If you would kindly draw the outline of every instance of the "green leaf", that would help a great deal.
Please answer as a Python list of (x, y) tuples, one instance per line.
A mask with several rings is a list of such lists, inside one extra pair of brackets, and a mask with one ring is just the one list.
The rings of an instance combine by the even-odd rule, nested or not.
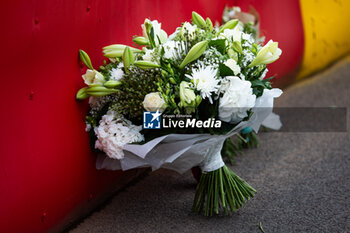
[(156, 43), (155, 44), (154, 31), (153, 27), (151, 27), (150, 32), (148, 36), (149, 36), (149, 41), (152, 48), (154, 48)]
[(264, 89), (271, 89), (271, 82), (269, 80), (271, 79), (267, 79), (263, 80), (252, 80), (251, 82), (253, 90), (253, 94), (254, 94), (258, 97), (260, 97), (263, 93)]
[(232, 69), (221, 63), (219, 63), (219, 72), (221, 77), (228, 76), (234, 76), (234, 71), (233, 73)]
[(219, 39), (215, 40), (211, 40), (208, 45), (212, 47), (215, 47), (221, 54), (225, 54), (226, 46), (226, 40), (224, 39)]

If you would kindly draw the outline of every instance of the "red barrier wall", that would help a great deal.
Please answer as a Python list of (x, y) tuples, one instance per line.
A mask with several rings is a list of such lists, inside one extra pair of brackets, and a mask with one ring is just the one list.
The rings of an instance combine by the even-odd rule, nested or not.
[(298, 1), (280, 1), (276, 0), (258, 1), (206, 1), (136, 0), (131, 1), (119, 0), (107, 0), (103, 1), (89, 0), (74, 1), (64, 0), (17, 0), (1, 2), (1, 24), (2, 34), (0, 38), (1, 54), (1, 108), (0, 121), (2, 125), (0, 140), (0, 232), (43, 232), (56, 226), (55, 231), (68, 223), (65, 216), (82, 213), (87, 210), (83, 208), (107, 191), (111, 187), (125, 179), (121, 172), (95, 171), (95, 156), (90, 150), (88, 137), (84, 130), (84, 116), (87, 110), (87, 102), (75, 102), (75, 93), (84, 84), (80, 77), (83, 71), (78, 60), (78, 50), (83, 49), (90, 55), (95, 66), (102, 63), (101, 47), (113, 43), (130, 43), (132, 36), (141, 33), (140, 25), (146, 16), (161, 21), (164, 29), (170, 34), (182, 21), (190, 19), (192, 10), (216, 20), (220, 20), (225, 3), (241, 5), (245, 11), (250, 3), (260, 12), (262, 30), (266, 36), (280, 42), (283, 52), (282, 58), (271, 67), (271, 74), (278, 73), (281, 77), (295, 69), (299, 63), (302, 55), (302, 29)]

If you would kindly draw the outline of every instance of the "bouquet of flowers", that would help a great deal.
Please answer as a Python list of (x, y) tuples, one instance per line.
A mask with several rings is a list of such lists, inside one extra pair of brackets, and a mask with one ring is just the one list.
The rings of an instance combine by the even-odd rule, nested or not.
[(241, 207), (256, 191), (247, 183), (226, 166), (221, 157), (222, 148), (226, 139), (242, 131), (257, 131), (262, 123), (268, 119), (272, 111), (273, 100), (281, 95), (283, 91), (271, 87), (270, 79), (264, 79), (267, 72), (266, 65), (278, 59), (281, 53), (277, 42), (270, 41), (264, 46), (256, 41), (249, 29), (236, 19), (230, 21), (219, 27), (214, 27), (209, 17), (205, 21), (198, 13), (192, 12), (192, 22), (185, 22), (169, 36), (161, 27), (161, 23), (147, 19), (142, 26), (143, 36), (134, 36), (133, 41), (137, 46), (133, 47), (119, 44), (103, 47), (103, 53), (109, 60), (97, 70), (93, 67), (89, 57), (84, 51), (80, 50), (80, 58), (88, 68), (83, 77), (86, 86), (77, 92), (76, 99), (88, 99), (91, 108), (86, 117), (86, 130), (90, 134), (93, 147), (102, 152), (97, 158), (97, 168), (115, 170), (119, 169), (126, 170), (139, 167), (166, 168), (182, 173), (196, 166), (200, 166), (203, 172), (197, 187), (192, 210), (210, 216), (222, 209), (226, 214)]

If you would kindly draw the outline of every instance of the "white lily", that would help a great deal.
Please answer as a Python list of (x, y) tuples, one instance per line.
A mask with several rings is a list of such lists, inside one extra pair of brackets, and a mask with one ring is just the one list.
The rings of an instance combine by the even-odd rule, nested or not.
[(279, 47), (278, 49), (278, 42), (273, 42), (271, 39), (258, 53), (256, 57), (248, 67), (251, 67), (262, 64), (268, 64), (272, 63), (278, 59), (282, 53), (282, 51)]
[(160, 23), (156, 20), (151, 21), (148, 19), (146, 19), (144, 23), (144, 24), (141, 25), (143, 32), (143, 36), (149, 40), (149, 38), (148, 36), (150, 32), (151, 28), (153, 28), (154, 37), (154, 41), (156, 46), (163, 43), (167, 40), (168, 37), (166, 32), (165, 31), (161, 29), (161, 23)]

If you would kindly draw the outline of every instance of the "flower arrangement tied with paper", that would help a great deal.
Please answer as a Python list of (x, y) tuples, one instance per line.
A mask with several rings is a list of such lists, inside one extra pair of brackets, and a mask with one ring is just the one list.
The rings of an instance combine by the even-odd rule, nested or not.
[(219, 27), (215, 27), (210, 19), (193, 12), (191, 22), (185, 22), (168, 37), (158, 21), (146, 19), (142, 27), (143, 36), (134, 36), (133, 41), (137, 48), (119, 44), (110, 45), (103, 48), (104, 56), (109, 59), (97, 70), (93, 67), (89, 57), (84, 51), (80, 50), (80, 58), (88, 68), (83, 77), (86, 86), (79, 90), (76, 95), (77, 100), (89, 98), (90, 110), (86, 117), (86, 131), (90, 134), (94, 148), (102, 152), (97, 158), (97, 169), (126, 170), (141, 167), (150, 167), (154, 170), (162, 167), (182, 173), (196, 166), (200, 166), (203, 172), (197, 187), (192, 210), (210, 216), (214, 213), (218, 214), (221, 208), (226, 213), (237, 210), (257, 192), (247, 183), (226, 166), (221, 156), (221, 150), (226, 139), (242, 131), (258, 130), (261, 124), (269, 118), (273, 107), (273, 100), (282, 94), (282, 90), (271, 87), (270, 79), (264, 79), (267, 72), (266, 66), (278, 59), (282, 52), (277, 42), (270, 41), (264, 46), (256, 41), (255, 37), (237, 19), (231, 20)]

